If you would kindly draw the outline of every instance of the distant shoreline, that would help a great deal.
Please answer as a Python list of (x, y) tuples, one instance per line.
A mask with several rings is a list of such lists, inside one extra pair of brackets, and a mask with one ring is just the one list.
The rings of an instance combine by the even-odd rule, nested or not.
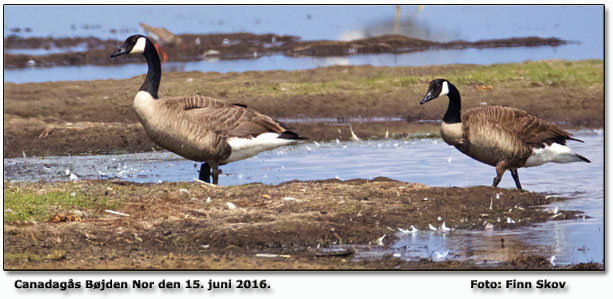
[[(168, 44), (162, 43), (161, 47), (167, 54), (168, 62), (182, 62), (212, 59), (230, 60), (243, 59), (257, 59), (261, 57), (273, 55), (283, 55), (291, 57), (330, 57), (369, 54), (400, 54), (439, 49), (470, 49), (529, 47), (558, 47), (572, 42), (553, 37), (546, 38), (538, 37), (520, 37), (471, 41), (458, 40), (447, 42), (438, 42), (407, 37), (400, 35), (386, 35), (350, 41), (335, 41), (323, 40), (303, 41), (298, 37), (294, 36), (271, 34), (230, 33), (226, 34), (182, 34), (174, 36), (179, 41)], [(58, 38), (46, 37), (34, 37), (24, 38), (12, 35), (4, 39), (5, 50), (13, 51), (4, 54), (4, 69), (17, 69), (29, 67), (76, 66), (93, 65), (115, 65), (141, 62), (140, 57), (131, 57), (118, 60), (109, 59), (109, 55), (124, 41), (109, 39), (101, 39), (93, 37)], [(47, 55), (18, 54), (18, 49), (29, 50), (53, 50)], [(66, 49), (65, 52), (57, 52), (61, 49)], [(81, 51), (73, 51), (77, 48)]]

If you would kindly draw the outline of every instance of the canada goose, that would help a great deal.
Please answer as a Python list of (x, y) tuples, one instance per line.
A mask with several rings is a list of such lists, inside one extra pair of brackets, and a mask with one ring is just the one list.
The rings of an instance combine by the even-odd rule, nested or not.
[(144, 23), (139, 23), (142, 29), (146, 31), (150, 35), (151, 35), (163, 45), (174, 45), (182, 43), (182, 39), (175, 35), (171, 32), (165, 28), (161, 27), (154, 27)]
[(486, 106), (473, 108), (461, 113), (461, 100), (459, 90), (445, 79), (437, 79), (430, 82), (428, 91), (419, 104), (423, 104), (438, 97), (447, 95), (449, 99), (449, 104), (441, 126), (441, 136), (446, 143), (454, 146), (463, 153), (483, 163), (496, 167), (496, 176), (493, 181), (493, 187), (497, 186), (506, 170), (510, 170), (512, 176), (518, 189), (522, 189), (519, 179), (517, 168), (526, 167), (538, 166), (548, 162), (565, 163), (582, 161), (590, 163), (588, 159), (571, 151), (565, 144), (567, 140), (583, 141), (571, 137), (571, 134), (558, 126), (544, 121), (537, 117), (521, 109), (503, 106)]
[(189, 160), (203, 162), (200, 172), (200, 179), (209, 183), (212, 175), (214, 185), (218, 183), (218, 176), (221, 172), (218, 167), (227, 163), (252, 157), (260, 152), (295, 143), (303, 138), (269, 117), (248, 108), (244, 105), (236, 104), (197, 95), (158, 99), (158, 90), (161, 78), (161, 68), (159, 56), (152, 42), (143, 35), (133, 35), (128, 37), (120, 48), (112, 54), (111, 58), (127, 54), (144, 54), (148, 65), (147, 77), (135, 96), (133, 105), (139, 119), (149, 136), (156, 144)]

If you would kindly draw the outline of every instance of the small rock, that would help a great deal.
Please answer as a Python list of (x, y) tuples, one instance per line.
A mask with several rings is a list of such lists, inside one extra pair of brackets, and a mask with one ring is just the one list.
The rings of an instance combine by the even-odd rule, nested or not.
[(82, 218), (85, 218), (89, 216), (89, 214), (85, 211), (75, 209), (71, 211), (71, 213)]

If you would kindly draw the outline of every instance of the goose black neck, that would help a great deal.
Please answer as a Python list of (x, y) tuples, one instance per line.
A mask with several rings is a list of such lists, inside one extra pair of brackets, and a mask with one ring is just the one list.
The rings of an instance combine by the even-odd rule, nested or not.
[(161, 78), (161, 65), (159, 57), (154, 45), (148, 40), (146, 42), (145, 50), (143, 54), (145, 56), (148, 66), (148, 70), (146, 78), (139, 90), (141, 91), (145, 91), (151, 94), (153, 98), (158, 99), (158, 90)]
[(446, 112), (443, 118), (443, 121), (448, 124), (461, 122), (461, 98), (459, 92), (454, 85), (448, 83), (449, 92), (448, 94), (449, 100), (449, 104)]

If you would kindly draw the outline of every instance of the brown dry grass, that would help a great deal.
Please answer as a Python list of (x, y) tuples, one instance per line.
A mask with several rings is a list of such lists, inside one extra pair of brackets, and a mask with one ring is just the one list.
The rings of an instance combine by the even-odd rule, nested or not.
[[(487, 266), (466, 262), (433, 263), (428, 258), (414, 263), (394, 258), (372, 261), (355, 259), (351, 256), (326, 256), (320, 248), (343, 245), (362, 250), (379, 247), (377, 240), (384, 235), (383, 244), (390, 245), (396, 238), (397, 227), (406, 228), (413, 224), (423, 231), (428, 231), (428, 224), (440, 226), (439, 215), (450, 228), (484, 230), (484, 221), (494, 224), (495, 229), (511, 228), (539, 222), (575, 218), (578, 211), (558, 211), (563, 215), (551, 219), (551, 213), (536, 207), (555, 200), (536, 193), (487, 187), (455, 188), (433, 188), (422, 185), (378, 178), (373, 180), (290, 182), (275, 186), (256, 184), (227, 187), (212, 187), (191, 183), (140, 184), (104, 181), (4, 184), (5, 220), (13, 213), (21, 213), (23, 219), (5, 222), (5, 268), (10, 269), (398, 269), (474, 269)], [(23, 204), (25, 195), (34, 203), (57, 192), (74, 193), (78, 200), (45, 205), (28, 206)], [(524, 244), (518, 243), (504, 255), (500, 269), (520, 269), (524, 263), (510, 264)], [(80, 216), (74, 221), (53, 221), (54, 217), (41, 217), (42, 213)], [(130, 216), (120, 216), (104, 212), (112, 202), (112, 209)], [(275, 258), (257, 257), (259, 253), (289, 255)], [(533, 268), (552, 268), (548, 265), (531, 263)], [(507, 217), (513, 218), (516, 223), (497, 222)], [(502, 200), (494, 200), (499, 192)], [(493, 210), (489, 208), (493, 198)]]

